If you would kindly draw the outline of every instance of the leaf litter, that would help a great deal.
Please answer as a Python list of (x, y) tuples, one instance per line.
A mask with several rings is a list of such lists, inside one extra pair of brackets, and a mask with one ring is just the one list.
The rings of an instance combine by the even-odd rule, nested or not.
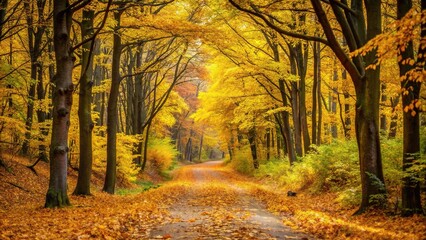
[[(0, 186), (0, 239), (309, 239), (313, 238), (326, 239), (423, 239), (426, 234), (426, 219), (421, 216), (406, 218), (390, 216), (374, 211), (360, 216), (352, 217), (350, 211), (339, 209), (332, 194), (322, 194), (317, 196), (301, 193), (295, 198), (286, 197), (284, 189), (275, 188), (238, 174), (217, 162), (185, 166), (174, 172), (174, 180), (165, 183), (161, 187), (138, 194), (121, 196), (105, 194), (97, 190), (92, 197), (70, 196), (73, 206), (61, 209), (46, 209), (42, 207), (47, 185), (48, 167), (41, 165), (36, 176), (25, 168), (25, 162), (19, 159), (15, 162), (8, 162), (14, 171), (10, 173), (0, 168), (1, 179)], [(69, 180), (70, 186), (75, 185), (75, 176), (71, 176)], [(28, 191), (13, 187), (8, 182), (18, 185)]]

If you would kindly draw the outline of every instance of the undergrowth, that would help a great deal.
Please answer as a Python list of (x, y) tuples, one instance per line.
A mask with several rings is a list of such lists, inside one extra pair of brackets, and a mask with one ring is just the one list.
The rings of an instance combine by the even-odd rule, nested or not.
[[(358, 152), (356, 141), (343, 141), (337, 140), (331, 143), (313, 147), (312, 151), (296, 161), (292, 167), (286, 158), (275, 159), (262, 163), (259, 168), (253, 173), (256, 177), (264, 179), (269, 179), (286, 189), (296, 191), (300, 191), (305, 190), (313, 194), (318, 194), (326, 192), (333, 192), (337, 194), (337, 201), (341, 206), (350, 208), (359, 204), (361, 200), (361, 187), (358, 158)], [(389, 200), (392, 204), (398, 204), (400, 202), (401, 180), (403, 176), (401, 160), (402, 154), (402, 141), (399, 139), (382, 139), (382, 157), (386, 188), (388, 192)]]
[(246, 146), (243, 146), (235, 152), (233, 157), (232, 160), (229, 160), (229, 163), (232, 168), (241, 173), (248, 175), (252, 175), (254, 171), (253, 162), (249, 146), (245, 145)]
[(134, 188), (121, 188), (117, 189), (116, 194), (119, 195), (129, 195), (138, 194), (147, 191), (151, 189), (155, 189), (161, 186), (160, 184), (154, 184), (153, 182), (140, 180), (137, 180), (133, 183), (137, 186)]

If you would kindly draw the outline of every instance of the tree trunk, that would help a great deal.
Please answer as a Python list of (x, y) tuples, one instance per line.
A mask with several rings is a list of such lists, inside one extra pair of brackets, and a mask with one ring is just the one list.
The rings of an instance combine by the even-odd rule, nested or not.
[[(291, 131), (290, 124), (290, 115), (288, 111), (281, 111), (280, 116), (276, 115), (275, 116), (276, 121), (279, 126), (281, 134), (283, 138), (283, 144), (281, 145), (283, 149), (285, 154), (287, 153), (290, 165), (292, 165), (296, 159), (296, 155), (295, 146)], [(284, 107), (289, 107), (290, 105), (288, 101), (286, 92), (285, 83), (283, 79), (278, 79), (280, 95)], [(280, 62), (280, 57), (278, 50), (278, 44), (271, 44), (270, 46), (273, 51), (274, 55), (274, 62)], [(295, 63), (292, 64), (294, 68), (292, 71), (296, 71), (295, 67)], [(279, 156), (281, 150), (279, 147), (278, 152)], [(293, 114), (297, 114), (294, 111), (293, 109)], [(297, 132), (297, 130), (294, 131)], [(300, 145), (301, 148), (301, 142)], [(279, 144), (276, 145), (279, 146)], [(300, 138), (300, 133), (299, 136)]]
[[(300, 76), (299, 97), (299, 108), (300, 120), (301, 132), (303, 139), (303, 143), (304, 153), (306, 153), (311, 145), (309, 133), (308, 123), (306, 109), (306, 74), (307, 70), (308, 50), (309, 49), (306, 43), (300, 43), (298, 49), (298, 59), (297, 57), (298, 75)], [(304, 23), (304, 16), (302, 21)]]
[(74, 58), (70, 42), (70, 30), (72, 22), (72, 11), (68, 8), (69, 4), (67, 0), (56, 0), (54, 3), (53, 17), (54, 33), (54, 45), (57, 70), (54, 81), (53, 98), (53, 117), (51, 141), (50, 159), (50, 175), (49, 186), (46, 197), (45, 207), (59, 207), (71, 205), (67, 193), (67, 168), (68, 134), (72, 101), (73, 86), (72, 79), (72, 73), (74, 62)]
[(26, 129), (25, 139), (23, 143), (22, 149), (22, 153), (25, 155), (29, 154), (32, 126), (34, 111), (34, 104), (36, 92), (37, 81), (37, 77), (38, 69), (41, 68), (41, 63), (39, 63), (39, 58), (41, 54), (41, 50), (42, 38), (44, 34), (45, 28), (43, 24), (43, 12), (45, 4), (45, 1), (41, 0), (37, 0), (37, 10), (39, 18), (37, 22), (37, 27), (34, 21), (32, 7), (29, 2), (24, 2), (24, 6), (27, 16), (26, 16), (28, 27), (28, 35), (29, 51), (31, 63), (30, 77), (29, 86), (27, 108), (27, 113), (25, 125)]
[(258, 169), (259, 165), (259, 162), (257, 156), (257, 152), (256, 135), (256, 129), (257, 128), (253, 127), (249, 130), (248, 137), (248, 139), (250, 146), (251, 153), (253, 161), (253, 165), (254, 169)]
[[(419, 100), (420, 96), (421, 80), (415, 79), (410, 79), (411, 77), (409, 71), (411, 70), (420, 71), (420, 72), (424, 71), (424, 63), (426, 51), (421, 45), (419, 48), (417, 59), (417, 63), (413, 65), (408, 64), (409, 59), (414, 59), (413, 43), (410, 41), (406, 46), (404, 51), (401, 50), (400, 55), (403, 59), (399, 62), (400, 74), (403, 79), (400, 86), (410, 92), (407, 94), (402, 93), (402, 99), (403, 109), (413, 103), (413, 108), (403, 112), (403, 171), (408, 175), (403, 178), (402, 197), (402, 216), (410, 216), (414, 214), (419, 214), (423, 213), (421, 202), (420, 188), (419, 175), (410, 171), (410, 167), (415, 165), (420, 156), (420, 110), (415, 103)], [(412, 6), (412, 0), (397, 0), (397, 18), (399, 19), (403, 18)], [(422, 23), (421, 26), (421, 38), (426, 37), (426, 24)], [(421, 3), (422, 10), (426, 10), (426, 1), (422, 0)], [(407, 63), (403, 64), (406, 59)], [(401, 49), (402, 45), (398, 47)]]
[[(41, 161), (48, 162), (47, 146), (46, 146), (45, 142), (45, 138), (48, 136), (49, 130), (47, 126), (45, 126), (46, 116), (46, 110), (44, 109), (38, 109), (36, 112), (39, 125), (40, 132), (38, 141), (39, 140), (40, 141), (39, 148), (39, 152), (38, 157)], [(41, 101), (45, 100), (45, 89), (43, 85), (43, 67), (41, 66), (38, 70), (37, 94), (37, 99)]]
[(103, 190), (104, 191), (113, 195), (115, 191), (116, 173), (116, 157), (117, 159), (116, 151), (116, 147), (118, 116), (118, 100), (120, 83), (121, 79), (120, 72), (121, 46), (121, 36), (119, 32), (122, 11), (121, 9), (114, 12), (114, 20), (116, 21), (116, 25), (114, 29), (113, 45), (112, 68), (112, 80), (110, 92), (108, 100), (107, 113), (107, 164), (105, 180)]
[(266, 131), (266, 156), (267, 154), (266, 158), (269, 162), (270, 159), (271, 147), (271, 130), (269, 127)]
[[(379, 130), (379, 115), (380, 93), (380, 66), (377, 66), (376, 69), (367, 69), (365, 72), (365, 78), (360, 79), (359, 84), (355, 86), (357, 94), (356, 112), (355, 121), (357, 139), (359, 152), (362, 189), (362, 200), (360, 208), (356, 213), (361, 213), (365, 211), (367, 207), (375, 205), (382, 206), (386, 203), (386, 191), (383, 174)], [(367, 20), (367, 41), (381, 33), (381, 2), (374, 0), (365, 0), (365, 5)], [(376, 51), (371, 51), (365, 57), (365, 67), (376, 62)]]
[(126, 108), (126, 131), (125, 129), (126, 135), (135, 134), (135, 132), (133, 128), (133, 121), (135, 114), (134, 108), (137, 106), (133, 103), (137, 103), (137, 100), (135, 100), (135, 94), (139, 92), (140, 89), (134, 90), (134, 86), (135, 86), (133, 79), (133, 70), (135, 63), (135, 57), (132, 52), (130, 47), (129, 49), (128, 47), (128, 52), (127, 75), (129, 75), (126, 80), (126, 92), (127, 90), (126, 103), (127, 107)]
[[(287, 153), (289, 162), (291, 166), (296, 160), (296, 152), (294, 146), (294, 141), (292, 137), (290, 125), (290, 120), (289, 112), (285, 111), (284, 110), (281, 114), (282, 118), (282, 134), (284, 142), (285, 149)], [(288, 106), (286, 93), (285, 92), (284, 80), (279, 79), (279, 86), (281, 94), (281, 97), (284, 103), (284, 106)]]
[(313, 80), (312, 95), (312, 116), (311, 120), (312, 138), (312, 144), (318, 145), (317, 144), (317, 112), (318, 104), (320, 101), (319, 97), (320, 95), (320, 89), (318, 89), (318, 83), (320, 79), (319, 74), (320, 74), (319, 69), (319, 65), (321, 60), (320, 57), (320, 43), (318, 42), (314, 42), (313, 45), (313, 50), (314, 72)]
[(348, 84), (347, 74), (346, 70), (342, 70), (343, 89), (345, 102), (344, 107), (345, 118), (344, 125), (344, 134), (346, 139), (351, 139), (351, 125), (350, 106), (349, 102), (350, 96), (350, 95), (348, 91)]
[[(80, 156), (78, 178), (76, 187), (73, 194), (78, 195), (90, 195), (90, 182), (92, 170), (92, 132), (94, 125), (92, 121), (91, 114), (92, 92), (93, 80), (92, 82), (93, 72), (93, 59), (90, 52), (92, 43), (92, 41), (89, 41), (82, 46), (81, 69), (79, 100), (79, 106), (78, 110), (80, 129)], [(94, 34), (93, 28), (94, 10), (83, 10), (81, 27), (82, 31), (82, 39), (86, 39)]]
[[(94, 61), (98, 55), (99, 56), (101, 53), (101, 43), (100, 39), (95, 39), (94, 47), (93, 52), (94, 69), (93, 72), (93, 80), (94, 86), (100, 86), (102, 81), (104, 77), (104, 71), (102, 65), (102, 61), (98, 59), (98, 60)], [(102, 94), (103, 93), (95, 93), (93, 97), (93, 101), (94, 105), (95, 105), (94, 110), (99, 113), (101, 112)], [(97, 126), (101, 126), (100, 121), (101, 123), (101, 113), (98, 119), (97, 118), (96, 124)]]
[[(383, 204), (386, 199), (386, 191), (383, 176), (379, 132), (379, 127), (380, 77), (379, 67), (365, 71), (365, 67), (376, 61), (375, 51), (371, 52), (364, 57), (360, 56), (349, 58), (338, 42), (325, 12), (319, 0), (311, 0), (315, 12), (327, 38), (330, 47), (350, 75), (355, 87), (356, 93), (356, 113), (355, 120), (356, 134), (358, 146), (362, 189), (362, 202), (360, 208), (356, 213), (362, 213), (370, 206), (377, 204)], [(351, 9), (358, 14), (354, 16), (350, 14), (345, 15), (340, 7), (334, 3), (330, 3), (337, 21), (341, 27), (350, 51), (353, 51), (366, 43), (366, 41), (373, 38), (381, 33), (381, 1), (371, 0), (364, 0), (364, 6), (362, 0), (355, 0), (351, 1)], [(365, 22), (363, 10), (365, 6), (366, 11), (367, 25)], [(376, 198), (381, 196), (381, 200)]]
[(338, 75), (337, 62), (335, 58), (334, 57), (333, 72), (333, 84), (329, 98), (330, 110), (333, 117), (332, 118), (331, 126), (330, 130), (332, 138), (335, 139), (338, 137), (338, 133), (337, 122), (336, 117), (337, 119), (337, 105), (338, 91), (337, 87)]
[(282, 142), (281, 138), (282, 134), (278, 134), (278, 128), (280, 128), (280, 133), (281, 131), (281, 127), (279, 122), (278, 124), (278, 119), (276, 119), (277, 130), (276, 131), (277, 133), (275, 137), (276, 137), (276, 145), (277, 157), (280, 158), (281, 158), (281, 140)]
[[(143, 75), (142, 74), (135, 76), (135, 81), (133, 101), (133, 120), (132, 118), (133, 124), (133, 130), (134, 134), (138, 134), (142, 135), (144, 131), (143, 125), (146, 120), (146, 114), (145, 97), (149, 89), (150, 84), (149, 81), (142, 82)], [(142, 59), (143, 49), (140, 47), (138, 52), (136, 54), (136, 68), (140, 68), (142, 65)], [(137, 154), (142, 154), (143, 144), (140, 140), (137, 147)], [(143, 157), (139, 156), (134, 160), (136, 164), (141, 164)]]
[(190, 136), (187, 142), (185, 149), (185, 160), (192, 162), (192, 137)]
[[(295, 149), (297, 156), (302, 156), (303, 154), (302, 139), (301, 127), (300, 116), (299, 99), (298, 90), (298, 86), (297, 82), (291, 82), (291, 92), (290, 90), (291, 100), (292, 114), (294, 133), (294, 139)], [(290, 46), (290, 60), (291, 74), (296, 75), (297, 75), (296, 57), (293, 50), (291, 49), (294, 48)]]
[(396, 109), (399, 103), (399, 96), (394, 97), (396, 98), (392, 97), (390, 101), (391, 103), (392, 113), (391, 120), (389, 128), (389, 132), (388, 137), (389, 139), (393, 139), (396, 137), (398, 124), (398, 116), (396, 112)]
[(149, 135), (151, 124), (151, 122), (150, 121), (146, 127), (146, 132), (144, 144), (143, 153), (143, 160), (141, 168), (142, 171), (145, 170), (146, 165), (148, 158), (147, 160), (148, 147), (149, 139)]
[[(388, 127), (387, 121), (387, 117), (385, 113), (382, 113), (380, 117), (380, 130), (382, 135), (386, 135)], [(384, 104), (387, 102), (387, 96), (385, 90), (386, 92), (386, 83), (382, 83), (381, 86), (381, 103)], [(381, 112), (383, 112), (382, 110)]]
[(317, 130), (316, 139), (316, 145), (321, 145), (322, 129), (322, 113), (323, 113), (321, 97), (321, 80), (322, 82), (321, 73), (321, 62), (319, 59), (318, 66), (318, 80), (317, 84), (318, 84), (317, 88), (318, 94), (317, 92), (318, 114)]
[(198, 161), (201, 162), (202, 158), (202, 152), (203, 144), (204, 134), (202, 133), (200, 138), (199, 151)]

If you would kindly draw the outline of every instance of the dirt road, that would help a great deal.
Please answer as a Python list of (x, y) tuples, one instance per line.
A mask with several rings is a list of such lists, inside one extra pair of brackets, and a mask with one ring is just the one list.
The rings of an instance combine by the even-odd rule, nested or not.
[(216, 161), (182, 167), (178, 173), (175, 180), (189, 183), (188, 191), (174, 204), (170, 206), (169, 211), (170, 215), (169, 220), (162, 225), (155, 228), (151, 231), (151, 239), (165, 239), (169, 238), (174, 239), (310, 239), (305, 234), (295, 232), (288, 227), (282, 224), (281, 218), (267, 211), (264, 205), (250, 196), (244, 186), (245, 182), (240, 180), (240, 178), (231, 172), (225, 170), (221, 167), (222, 162)]

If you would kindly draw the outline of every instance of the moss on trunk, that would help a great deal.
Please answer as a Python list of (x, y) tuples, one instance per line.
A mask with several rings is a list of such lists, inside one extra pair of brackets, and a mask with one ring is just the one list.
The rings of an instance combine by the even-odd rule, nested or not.
[(66, 192), (58, 191), (51, 189), (49, 189), (46, 195), (45, 209), (46, 208), (51, 208), (71, 206), (71, 205), (70, 201)]

